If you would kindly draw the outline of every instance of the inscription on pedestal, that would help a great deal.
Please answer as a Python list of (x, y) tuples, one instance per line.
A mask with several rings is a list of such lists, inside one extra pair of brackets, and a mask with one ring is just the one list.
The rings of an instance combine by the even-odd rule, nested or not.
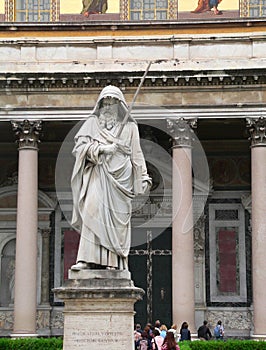
[(115, 345), (115, 349), (116, 347), (117, 349), (118, 343), (123, 346), (126, 345), (127, 341), (123, 332), (119, 331), (115, 332), (111, 331), (89, 331), (73, 330), (69, 336), (72, 340), (72, 344), (76, 347), (74, 348), (84, 347), (84, 345), (89, 346), (98, 346), (103, 344), (104, 346), (107, 345)]
[(92, 313), (86, 314), (81, 311), (79, 315), (75, 314), (71, 314), (65, 315), (64, 349), (79, 350), (97, 350), (106, 349), (106, 348), (119, 350), (130, 349), (132, 348), (132, 332), (133, 326), (132, 319), (132, 315), (126, 314), (122, 315), (113, 313), (105, 314), (101, 312), (99, 313)]
[(136, 301), (141, 300), (144, 293), (142, 289), (135, 287), (133, 281), (131, 281), (129, 271), (86, 270), (76, 272), (70, 271), (69, 278), (65, 283), (65, 285), (54, 290), (57, 297), (65, 302), (64, 313), (64, 350), (134, 350), (134, 340), (133, 336), (134, 322), (134, 305)]

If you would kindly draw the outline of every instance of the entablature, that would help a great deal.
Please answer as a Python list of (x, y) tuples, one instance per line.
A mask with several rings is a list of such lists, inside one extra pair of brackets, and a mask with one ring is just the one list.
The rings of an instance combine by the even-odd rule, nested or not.
[[(104, 66), (102, 71), (94, 72), (76, 72), (46, 73), (36, 72), (33, 70), (29, 73), (24, 72), (18, 73), (9, 72), (7, 73), (0, 73), (0, 92), (17, 91), (34, 92), (43, 91), (44, 93), (55, 92), (60, 90), (65, 91), (71, 89), (71, 92), (75, 93), (82, 90), (97, 92), (105, 86), (109, 84), (120, 86), (123, 90), (128, 89), (136, 88), (139, 84), (143, 74), (143, 70), (137, 71), (120, 71), (106, 71)], [(176, 60), (171, 62), (176, 65), (175, 70), (164, 70), (158, 71), (151, 69), (148, 73), (144, 83), (144, 88), (156, 90), (171, 89), (176, 90), (190, 88), (212, 88), (237, 88), (241, 87), (254, 89), (266, 87), (266, 68), (230, 69), (229, 68), (214, 70), (198, 67), (198, 70), (193, 70), (183, 69), (183, 66), (179, 67), (179, 61)]]

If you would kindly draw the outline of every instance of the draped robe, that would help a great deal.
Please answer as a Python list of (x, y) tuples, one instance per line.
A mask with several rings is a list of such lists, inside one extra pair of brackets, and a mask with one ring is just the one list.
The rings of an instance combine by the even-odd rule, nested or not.
[[(126, 123), (118, 141), (115, 137), (119, 128), (120, 124), (116, 124), (110, 131), (100, 126), (98, 117), (92, 114), (78, 132), (75, 138), (75, 146), (73, 152), (76, 158), (71, 181), (73, 196), (73, 210), (72, 225), (81, 234), (77, 260), (89, 263), (93, 263), (127, 270), (127, 257), (129, 253), (131, 236), (131, 200), (137, 194), (143, 192), (143, 185), (145, 181), (151, 183), (148, 175), (144, 158), (140, 145), (137, 125), (133, 120)], [(101, 144), (109, 144), (113, 142), (118, 143), (118, 150), (112, 155), (107, 155), (98, 151)]]

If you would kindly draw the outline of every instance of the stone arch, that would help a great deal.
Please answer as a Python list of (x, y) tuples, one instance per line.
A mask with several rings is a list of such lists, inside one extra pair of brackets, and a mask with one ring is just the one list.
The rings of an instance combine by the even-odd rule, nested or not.
[(5, 244), (1, 250), (1, 274), (0, 303), (1, 306), (11, 306), (14, 301), (14, 289), (15, 267), (15, 237), (11, 237)]
[[(0, 307), (12, 307), (13, 301), (13, 294), (12, 283), (14, 277), (12, 274), (12, 263), (14, 266), (15, 258), (16, 223), (17, 203), (17, 184), (6, 186), (0, 188), (0, 284)], [(42, 268), (43, 253), (42, 249), (43, 243), (43, 232), (50, 229), (50, 215), (54, 210), (57, 203), (45, 193), (39, 190), (38, 193), (38, 233), (37, 231), (38, 239), (38, 275), (39, 280), (38, 300), (40, 300), (40, 292)]]
[[(7, 186), (0, 188), (0, 212), (2, 208), (8, 209), (6, 208), (15, 209), (16, 209), (17, 205), (17, 185), (10, 185), (12, 186)], [(45, 208), (49, 209), (53, 211), (57, 203), (46, 194), (43, 191), (39, 190), (38, 193), (38, 207), (41, 208)]]

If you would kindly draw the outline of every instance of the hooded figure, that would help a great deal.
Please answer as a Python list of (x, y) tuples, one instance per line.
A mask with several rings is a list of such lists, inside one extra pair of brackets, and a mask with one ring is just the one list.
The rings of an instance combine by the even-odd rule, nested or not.
[(127, 257), (129, 253), (131, 234), (131, 201), (136, 194), (143, 193), (151, 187), (151, 180), (147, 173), (144, 157), (140, 146), (138, 128), (134, 119), (130, 116), (120, 131), (121, 125), (128, 110), (127, 105), (121, 90), (114, 86), (109, 85), (104, 88), (100, 94), (93, 112), (79, 130), (75, 137), (75, 146), (73, 152), (76, 159), (72, 175), (71, 183), (73, 196), (73, 208), (72, 225), (80, 234), (80, 240), (76, 264), (70, 267), (74, 270), (93, 268), (127, 269)]

